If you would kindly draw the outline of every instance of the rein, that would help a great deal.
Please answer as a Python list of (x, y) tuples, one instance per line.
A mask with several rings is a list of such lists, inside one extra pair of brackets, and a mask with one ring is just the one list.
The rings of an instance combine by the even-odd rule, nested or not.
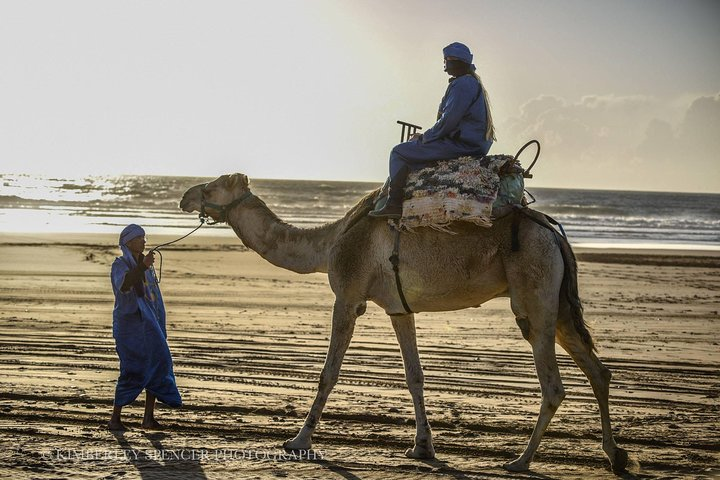
[[(200, 224), (188, 233), (181, 237), (172, 241), (161, 244), (151, 249), (149, 253), (157, 252), (160, 258), (159, 269), (159, 275), (154, 275), (157, 283), (160, 284), (162, 277), (162, 270), (163, 258), (160, 249), (176, 243), (186, 238), (197, 231), (204, 225), (213, 225), (227, 221), (227, 215), (228, 211), (251, 197), (252, 193), (248, 191), (228, 204), (224, 205), (220, 205), (205, 201), (205, 189), (207, 183), (201, 188), (201, 210), (198, 217), (199, 217)], [(220, 219), (212, 222), (208, 221), (209, 216), (206, 211), (207, 206), (220, 212)], [(153, 266), (153, 274), (155, 270)]]
[(195, 232), (202, 227), (205, 223), (207, 219), (200, 217), (200, 224), (188, 233), (181, 237), (175, 240), (161, 244), (151, 249), (148, 254), (152, 253), (157, 252), (160, 258), (159, 269), (159, 275), (155, 275), (155, 271), (154, 267), (152, 267), (155, 278), (157, 284), (161, 283), (162, 275), (162, 268), (163, 260), (162, 253), (160, 249), (178, 242), (186, 238)]

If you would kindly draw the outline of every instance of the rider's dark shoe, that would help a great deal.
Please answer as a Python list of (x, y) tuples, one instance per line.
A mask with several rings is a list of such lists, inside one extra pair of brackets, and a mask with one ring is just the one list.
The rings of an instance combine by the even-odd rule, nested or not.
[(380, 209), (371, 211), (368, 215), (373, 217), (382, 218), (396, 219), (400, 219), (402, 215), (402, 205), (394, 205), (389, 202)]

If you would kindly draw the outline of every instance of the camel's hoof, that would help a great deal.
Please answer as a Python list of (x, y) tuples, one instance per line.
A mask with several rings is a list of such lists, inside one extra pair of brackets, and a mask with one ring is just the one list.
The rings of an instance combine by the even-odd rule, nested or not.
[(286, 450), (291, 451), (309, 450), (313, 447), (311, 442), (304, 442), (295, 438), (285, 441), (282, 447)]
[(526, 472), (529, 468), (529, 462), (525, 461), (519, 458), (502, 466), (502, 467), (511, 472)]
[(611, 460), (612, 469), (614, 473), (622, 473), (626, 472), (627, 467), (629, 458), (626, 450), (617, 446), (614, 456)]
[(433, 447), (428, 448), (420, 447), (416, 445), (411, 449), (407, 449), (405, 452), (405, 456), (408, 458), (417, 459), (431, 459), (435, 458), (435, 452)]

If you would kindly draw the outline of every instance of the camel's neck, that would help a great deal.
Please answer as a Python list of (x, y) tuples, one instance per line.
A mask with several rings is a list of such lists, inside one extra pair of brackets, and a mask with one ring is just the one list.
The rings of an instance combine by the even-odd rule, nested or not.
[(282, 221), (259, 199), (253, 199), (251, 204), (244, 208), (236, 208), (229, 213), (228, 222), (245, 245), (255, 251), (272, 264), (298, 273), (327, 272), (329, 251), (343, 225), (343, 220), (317, 228), (303, 229), (288, 224)]

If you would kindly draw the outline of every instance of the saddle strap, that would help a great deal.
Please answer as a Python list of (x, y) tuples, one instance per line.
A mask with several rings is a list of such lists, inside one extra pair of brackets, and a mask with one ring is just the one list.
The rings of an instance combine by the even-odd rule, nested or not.
[[(555, 240), (559, 247), (561, 248), (558, 235), (560, 235), (567, 240), (567, 236), (561, 223), (548, 215), (541, 212), (536, 212), (541, 214), (545, 220), (544, 222), (536, 218), (532, 215), (528, 213), (529, 209), (525, 206), (514, 206), (514, 216), (511, 225), (511, 251), (515, 252), (520, 250), (519, 239), (519, 215), (522, 214), (526, 218), (543, 227), (551, 231), (554, 235)], [(560, 233), (552, 227), (552, 225), (556, 226), (560, 229)]]
[[(514, 209), (518, 212), (522, 213), (525, 217), (529, 219), (535, 223), (556, 233), (558, 232), (549, 225), (539, 220), (528, 213), (527, 213), (529, 209), (526, 207), (519, 207), (519, 206)], [(548, 215), (541, 212), (536, 212), (541, 214), (549, 224), (553, 225), (558, 227), (563, 237), (567, 239), (567, 236), (561, 223), (556, 220)]]
[[(393, 268), (398, 295), (406, 314), (411, 314), (413, 313), (408, 304), (403, 291), (399, 271), (399, 258), (400, 236), (399, 228), (394, 231), (396, 235), (392, 254), (389, 258)], [(391, 316), (402, 315), (404, 314), (391, 314)]]

